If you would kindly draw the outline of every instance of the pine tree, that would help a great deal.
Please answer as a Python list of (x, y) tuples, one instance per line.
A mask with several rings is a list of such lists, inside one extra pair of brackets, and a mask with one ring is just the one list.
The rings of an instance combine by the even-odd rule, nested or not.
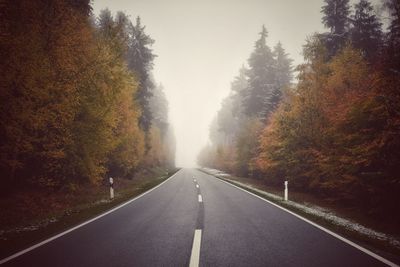
[(266, 43), (266, 39), (268, 34), (264, 24), (260, 33), (260, 37), (255, 44), (255, 49), (248, 60), (249, 66), (248, 76), (249, 78), (249, 85), (247, 89), (243, 91), (243, 102), (245, 113), (249, 116), (266, 117), (273, 109), (275, 105), (272, 100), (276, 92), (275, 73), (276, 73), (274, 68), (276, 64), (271, 50)]
[(360, 0), (360, 2), (355, 5), (355, 12), (352, 18), (351, 40), (354, 47), (361, 50), (367, 59), (372, 59), (378, 53), (382, 38), (381, 24), (378, 19), (373, 10), (371, 3), (366, 0)]
[(236, 76), (231, 84), (231, 93), (230, 97), (232, 102), (232, 114), (236, 119), (236, 120), (240, 121), (240, 117), (244, 116), (243, 115), (242, 95), (244, 91), (248, 88), (248, 79), (247, 77), (248, 69), (244, 67), (243, 65), (239, 71), (239, 75)]
[(386, 4), (390, 14), (391, 20), (389, 27), (388, 38), (387, 60), (390, 66), (391, 71), (394, 71), (398, 76), (400, 72), (400, 0), (388, 0)]
[(287, 53), (285, 51), (280, 42), (278, 42), (278, 43), (274, 48), (273, 54), (275, 58), (276, 62), (277, 77), (276, 78), (279, 87), (283, 87), (289, 85), (292, 79), (292, 64), (293, 60), (289, 58)]
[(226, 97), (222, 102), (221, 109), (219, 110), (217, 114), (218, 130), (222, 135), (223, 133), (223, 138), (222, 143), (226, 144), (231, 143), (233, 142), (238, 126), (237, 122), (237, 118), (234, 115), (234, 98), (230, 97)]
[(248, 81), (247, 76), (248, 70), (244, 65), (240, 68), (239, 73), (240, 74), (236, 76), (231, 84), (231, 89), (234, 93), (239, 94), (248, 87)]
[(331, 31), (325, 34), (320, 35), (328, 49), (330, 56), (335, 55), (338, 50), (344, 45), (348, 37), (348, 19), (350, 12), (349, 0), (324, 0), (325, 4), (322, 8), (323, 15), (322, 20), (323, 24)]
[(293, 60), (289, 58), (287, 53), (285, 51), (280, 42), (274, 47), (273, 53), (276, 63), (275, 69), (276, 73), (275, 80), (276, 78), (276, 86), (274, 96), (271, 103), (274, 103), (274, 109), (276, 108), (282, 97), (282, 90), (286, 87), (290, 85), (292, 78), (292, 67), (291, 65)]
[(162, 137), (166, 135), (169, 124), (168, 121), (168, 102), (166, 98), (166, 96), (164, 92), (164, 88), (162, 84), (159, 84), (159, 85), (155, 87), (152, 93), (152, 95), (149, 102), (150, 108), (152, 115), (152, 124), (153, 124), (160, 129)]
[(114, 26), (115, 26), (114, 20), (110, 10), (107, 8), (102, 10), (101, 9), (99, 16), (97, 20), (97, 25), (100, 30), (99, 32), (105, 37), (107, 38), (111, 38), (115, 32)]
[(350, 13), (349, 0), (324, 0), (325, 4), (322, 8), (322, 12), (324, 15), (322, 19), (323, 23), (325, 27), (329, 28), (332, 34), (341, 35), (345, 33), (348, 25), (348, 17)]
[(142, 113), (140, 119), (140, 126), (146, 131), (150, 130), (152, 116), (149, 104), (149, 98), (151, 97), (154, 86), (150, 78), (150, 73), (153, 67), (153, 61), (155, 57), (150, 46), (155, 42), (150, 36), (145, 33), (145, 26), (142, 26), (140, 17), (136, 17), (136, 24), (131, 26), (129, 45), (127, 56), (128, 67), (139, 77), (139, 89), (136, 96), (142, 108)]

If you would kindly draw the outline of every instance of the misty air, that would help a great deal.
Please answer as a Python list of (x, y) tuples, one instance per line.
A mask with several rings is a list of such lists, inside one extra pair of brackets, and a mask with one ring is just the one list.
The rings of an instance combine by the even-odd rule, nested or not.
[(400, 266), (400, 101), (400, 0), (203, 0), (0, 0), (0, 172), (2, 180), (0, 191), (0, 266), (369, 266)]

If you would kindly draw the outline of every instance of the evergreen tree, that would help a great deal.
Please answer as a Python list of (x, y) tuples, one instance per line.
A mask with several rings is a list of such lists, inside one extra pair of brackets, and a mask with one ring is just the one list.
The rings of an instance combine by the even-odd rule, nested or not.
[(276, 92), (273, 97), (272, 102), (275, 104), (274, 109), (280, 101), (282, 97), (282, 91), (285, 87), (289, 86), (292, 79), (292, 65), (291, 65), (293, 60), (289, 58), (287, 53), (285, 51), (280, 42), (274, 47), (273, 53), (276, 63), (275, 69), (276, 73)]
[(381, 44), (382, 34), (381, 28), (381, 24), (376, 16), (373, 11), (373, 8), (370, 2), (366, 0), (360, 0), (360, 2), (355, 5), (355, 12), (352, 19), (351, 39), (354, 47), (361, 50), (367, 59), (372, 59), (377, 53)]
[(247, 75), (248, 69), (244, 67), (243, 65), (239, 71), (239, 75), (234, 78), (234, 80), (231, 84), (231, 93), (230, 97), (232, 102), (232, 114), (236, 121), (237, 127), (238, 127), (243, 116), (244, 110), (242, 103), (242, 95), (244, 91), (248, 88), (248, 80)]
[(225, 143), (232, 143), (234, 139), (238, 126), (237, 123), (237, 119), (234, 115), (234, 98), (232, 97), (228, 97), (223, 100), (221, 108), (217, 113), (218, 131), (223, 134), (223, 138), (222, 142)]
[(153, 67), (153, 61), (155, 57), (150, 46), (155, 42), (150, 36), (145, 33), (145, 26), (142, 26), (140, 17), (137, 17), (136, 24), (130, 26), (130, 33), (129, 46), (127, 56), (128, 67), (139, 77), (139, 88), (136, 96), (142, 109), (142, 113), (140, 119), (140, 125), (146, 132), (150, 129), (152, 117), (149, 102), (154, 85), (150, 78), (150, 73)]
[(168, 102), (166, 98), (166, 96), (164, 92), (164, 88), (162, 84), (160, 84), (154, 88), (152, 95), (149, 102), (150, 108), (152, 115), (152, 124), (153, 124), (161, 130), (161, 135), (163, 136), (167, 133), (168, 125)]
[(322, 8), (323, 15), (322, 20), (323, 24), (331, 31), (325, 34), (320, 35), (328, 49), (330, 56), (335, 55), (338, 50), (344, 45), (347, 39), (348, 35), (348, 19), (350, 12), (349, 0), (324, 0), (325, 4)]
[(391, 20), (389, 27), (388, 37), (387, 62), (391, 70), (395, 72), (397, 76), (400, 71), (400, 0), (388, 0), (386, 4), (390, 14)]
[(265, 118), (273, 109), (275, 105), (272, 101), (276, 93), (275, 74), (275, 66), (276, 64), (271, 50), (266, 43), (266, 39), (268, 34), (264, 24), (260, 33), (260, 37), (255, 44), (255, 49), (248, 60), (249, 66), (248, 76), (249, 78), (249, 85), (247, 89), (243, 91), (243, 102), (246, 115), (261, 117)]
[(244, 65), (240, 68), (239, 73), (240, 74), (236, 76), (231, 84), (231, 89), (234, 93), (239, 94), (248, 87), (248, 81), (247, 76), (248, 70)]
[(344, 34), (348, 25), (348, 17), (350, 13), (349, 0), (324, 0), (325, 4), (322, 8), (322, 12), (324, 15), (322, 19), (323, 23), (325, 27), (329, 28), (331, 33), (339, 35)]
[(120, 40), (124, 45), (127, 49), (130, 34), (130, 30), (132, 26), (132, 24), (129, 18), (124, 12), (120, 11), (117, 12), (114, 22), (115, 21), (116, 28), (118, 29), (118, 33)]
[(85, 17), (89, 17), (92, 11), (91, 1), (89, 0), (70, 0), (68, 1), (67, 1), (70, 6), (81, 15)]
[(276, 67), (277, 75), (276, 79), (278, 84), (281, 88), (285, 86), (289, 85), (292, 79), (292, 64), (293, 60), (289, 58), (287, 53), (285, 51), (280, 42), (278, 42), (278, 44), (274, 47), (274, 51), (273, 52), (276, 62)]
[(97, 25), (100, 30), (99, 29), (99, 33), (103, 35), (106, 38), (110, 38), (114, 35), (115, 31), (114, 26), (114, 20), (110, 10), (107, 8), (102, 10), (101, 10), (97, 21)]

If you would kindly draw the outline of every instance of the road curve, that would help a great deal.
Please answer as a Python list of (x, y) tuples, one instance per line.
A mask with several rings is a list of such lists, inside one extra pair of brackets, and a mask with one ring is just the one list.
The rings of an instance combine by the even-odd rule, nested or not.
[(132, 202), (98, 219), (13, 259), (4, 263), (5, 266), (199, 266), (384, 266), (382, 262), (296, 217), (258, 198), (209, 175), (193, 169), (182, 169), (160, 186)]

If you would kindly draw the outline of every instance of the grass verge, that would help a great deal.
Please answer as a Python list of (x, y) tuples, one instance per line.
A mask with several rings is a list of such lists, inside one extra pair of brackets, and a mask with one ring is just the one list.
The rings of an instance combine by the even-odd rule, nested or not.
[[(2, 259), (82, 223), (107, 211), (149, 190), (167, 179), (180, 169), (176, 169), (167, 173), (165, 169), (157, 168), (138, 175), (131, 180), (121, 179), (114, 179), (115, 189), (115, 198), (111, 201), (109, 198), (109, 187), (105, 185), (77, 190), (74, 194), (69, 193), (53, 195), (54, 194), (43, 194), (43, 192), (36, 192), (32, 193), (24, 192), (16, 196), (12, 196), (7, 199), (0, 199), (0, 207), (2, 210), (2, 219), (0, 219), (0, 259)], [(37, 205), (45, 206), (38, 210)], [(30, 201), (29, 205), (23, 205)]]

